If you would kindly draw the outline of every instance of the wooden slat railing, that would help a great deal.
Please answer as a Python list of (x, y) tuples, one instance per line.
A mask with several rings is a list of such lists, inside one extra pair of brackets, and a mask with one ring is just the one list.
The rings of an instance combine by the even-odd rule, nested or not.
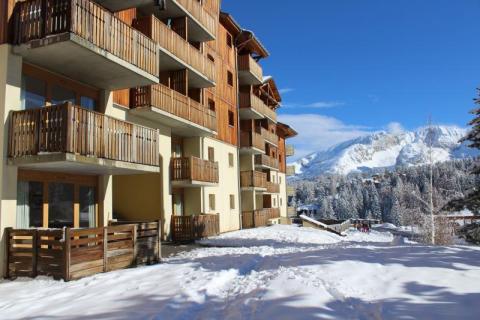
[(268, 181), (267, 182), (266, 186), (267, 188), (267, 192), (270, 193), (280, 193), (280, 184), (275, 183)]
[(184, 95), (161, 84), (135, 88), (131, 90), (131, 108), (148, 107), (154, 107), (162, 110), (213, 131), (217, 131), (217, 123), (216, 112), (211, 110), (205, 106)]
[(262, 227), (267, 226), (270, 219), (275, 219), (280, 217), (280, 208), (268, 208), (252, 211), (246, 211), (242, 212), (242, 228), (244, 229)]
[(246, 54), (244, 55), (239, 55), (238, 58), (238, 67), (239, 71), (244, 71), (249, 72), (255, 76), (259, 81), (262, 81), (263, 77), (263, 71), (261, 67), (258, 63), (258, 62), (254, 60), (250, 54)]
[(36, 155), (40, 153), (68, 153), (86, 156), (154, 166), (159, 166), (158, 131), (116, 119), (106, 115), (88, 110), (70, 103), (65, 104), (40, 108), (36, 109), (12, 112), (9, 136), (9, 151), (8, 156), (12, 158)]
[(212, 162), (207, 160), (203, 160), (199, 158), (191, 156), (191, 157), (176, 158), (172, 158), (171, 163), (171, 177), (172, 181), (180, 181), (184, 180), (205, 182), (210, 183), (219, 183), (219, 175), (218, 162)]
[(286, 155), (287, 157), (294, 156), (295, 152), (294, 146), (292, 145), (286, 145)]
[(294, 196), (296, 192), (294, 187), (292, 186), (287, 186), (287, 196)]
[(289, 207), (291, 206), (287, 207), (287, 216), (290, 217), (296, 217), (297, 215), (296, 208), (294, 207)]
[(242, 171), (240, 177), (241, 183), (241, 187), (247, 188), (254, 187), (259, 188), (263, 188), (263, 189), (267, 188), (267, 177), (266, 173), (261, 172), (257, 171)]
[(21, 2), (17, 2), (13, 19), (14, 23), (13, 38), (14, 44), (22, 44), (32, 40), (45, 38), (52, 35), (56, 35), (70, 32), (79, 36), (94, 45), (109, 52), (118, 57), (157, 77), (159, 73), (158, 45), (149, 38), (137, 30), (123, 22), (111, 13), (92, 1), (86, 0), (28, 0)]
[(295, 175), (295, 166), (287, 166), (286, 169), (286, 173), (288, 176), (292, 176)]
[(171, 232), (173, 241), (178, 242), (186, 242), (200, 239), (218, 235), (220, 232), (219, 218), (218, 215), (213, 215), (201, 214), (203, 215), (185, 216), (172, 216), (171, 227)]
[(241, 131), (240, 134), (240, 146), (243, 148), (255, 148), (264, 152), (265, 152), (265, 144), (264, 139), (261, 134), (254, 132)]
[(278, 159), (271, 157), (267, 155), (255, 155), (255, 165), (267, 166), (271, 168), (278, 169), (279, 167), (279, 163)]
[(261, 134), (265, 141), (266, 141), (276, 146), (278, 146), (278, 136), (274, 133), (264, 128), (261, 128)]
[(205, 9), (199, 1), (191, 0), (176, 0), (186, 11), (190, 12), (193, 17), (200, 23), (212, 34), (215, 36), (217, 35), (217, 24), (218, 16), (213, 13), (215, 12), (205, 10)]
[(152, 15), (134, 20), (134, 26), (138, 29), (144, 31), (161, 47), (168, 51), (173, 55), (202, 74), (211, 81), (215, 82), (216, 78), (215, 63), (209, 59), (209, 58), (161, 21), (154, 16)]
[(276, 122), (277, 120), (277, 116), (275, 111), (267, 106), (260, 98), (253, 94), (242, 92), (240, 92), (239, 99), (239, 104), (240, 108), (245, 108), (252, 109)]

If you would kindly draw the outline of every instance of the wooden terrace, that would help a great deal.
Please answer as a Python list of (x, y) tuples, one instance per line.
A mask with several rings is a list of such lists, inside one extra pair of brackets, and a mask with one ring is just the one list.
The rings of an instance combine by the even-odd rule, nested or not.
[(244, 189), (249, 189), (253, 188), (260, 189), (266, 191), (267, 189), (267, 177), (266, 173), (261, 172), (257, 171), (242, 171), (240, 174), (241, 188)]
[(242, 212), (242, 228), (245, 229), (251, 228), (264, 227), (268, 225), (270, 220), (280, 218), (280, 208), (268, 208), (252, 211), (246, 211)]
[(256, 95), (252, 93), (240, 92), (239, 97), (240, 115), (241, 119), (263, 119), (267, 118), (276, 124), (277, 118), (276, 111), (267, 106), (263, 100)]
[(267, 155), (255, 155), (255, 166), (261, 169), (265, 169), (278, 170), (279, 168), (279, 163), (278, 159), (271, 157)]
[(254, 154), (265, 154), (265, 141), (262, 135), (255, 132), (241, 131), (240, 134), (240, 141), (241, 153)]
[(192, 157), (172, 158), (171, 161), (171, 175), (172, 185), (178, 187), (187, 187), (210, 186), (217, 185), (219, 181), (219, 173), (218, 162), (213, 162), (195, 157), (191, 156)]
[(256, 60), (252, 58), (251, 54), (238, 55), (238, 69), (239, 79), (240, 85), (259, 85), (263, 83), (263, 71), (261, 67)]
[(184, 216), (172, 216), (171, 225), (172, 240), (175, 242), (189, 242), (200, 239), (218, 235), (220, 234), (220, 227), (219, 216), (210, 214), (200, 214), (202, 215)]

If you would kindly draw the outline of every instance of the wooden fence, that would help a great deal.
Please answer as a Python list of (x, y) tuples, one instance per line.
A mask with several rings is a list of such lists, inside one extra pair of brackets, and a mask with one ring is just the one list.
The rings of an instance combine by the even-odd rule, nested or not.
[(268, 155), (258, 154), (260, 155), (255, 155), (255, 165), (264, 166), (277, 169), (279, 168), (279, 160)]
[(241, 185), (242, 188), (246, 188), (253, 187), (266, 189), (267, 187), (267, 174), (259, 171), (242, 171), (240, 175)]
[(159, 166), (158, 131), (127, 122), (76, 106), (68, 102), (64, 104), (28, 110), (12, 112), (9, 136), (9, 157), (18, 157), (36, 155), (40, 153), (51, 153), (60, 152), (128, 162), (155, 166)]
[(261, 134), (254, 132), (241, 131), (240, 134), (240, 146), (243, 148), (255, 148), (264, 152), (265, 152), (265, 141)]
[[(205, 10), (207, 9), (200, 1), (184, 0), (177, 0), (184, 8), (186, 10), (192, 14), (194, 18), (202, 24), (211, 34), (216, 35), (217, 33), (217, 26), (218, 14), (217, 16), (218, 8), (218, 3), (216, 6), (216, 13), (212, 10)], [(210, 3), (219, 1), (209, 1), (212, 2)]]
[(191, 122), (211, 130), (213, 131), (217, 131), (217, 119), (216, 112), (210, 109), (198, 102), (168, 87), (161, 84), (154, 85), (131, 89), (131, 108), (154, 107)]
[(181, 158), (171, 158), (171, 177), (172, 181), (180, 181), (184, 180), (193, 181), (197, 181), (209, 183), (219, 183), (219, 172), (218, 163), (200, 159), (196, 157), (185, 157)]
[(27, 0), (16, 4), (13, 20), (14, 21), (13, 44), (20, 44), (37, 39), (42, 39), (50, 35), (60, 34), (70, 32), (78, 36), (149, 73), (158, 77), (159, 73), (159, 61), (157, 44), (139, 31), (128, 25), (93, 1), (85, 0)]
[(6, 232), (7, 242), (7, 278), (26, 277), (35, 277), (39, 275), (49, 276), (67, 281), (79, 279), (99, 273), (122, 269), (141, 264), (159, 262), (161, 257), (160, 230), (161, 223), (157, 222), (109, 226), (101, 228), (42, 230), (37, 229), (19, 230), (8, 228)]
[(253, 211), (246, 211), (242, 212), (242, 228), (244, 229), (261, 227), (268, 226), (269, 220), (279, 218), (280, 216), (280, 208), (267, 208)]
[(176, 242), (187, 242), (218, 235), (220, 232), (219, 219), (218, 215), (197, 215), (193, 216), (172, 216), (171, 227), (172, 239)]

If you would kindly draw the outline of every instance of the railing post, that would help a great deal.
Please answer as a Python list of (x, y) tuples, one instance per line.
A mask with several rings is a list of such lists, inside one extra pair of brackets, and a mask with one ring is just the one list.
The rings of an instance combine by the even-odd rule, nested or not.
[(41, 10), (40, 14), (42, 23), (41, 28), (41, 38), (44, 38), (47, 34), (47, 0), (42, 0), (41, 2), (41, 6), (40, 10)]
[(157, 242), (158, 247), (158, 251), (157, 254), (158, 254), (157, 258), (157, 262), (161, 262), (161, 257), (162, 259), (161, 252), (161, 241), (162, 221), (160, 220), (158, 220), (157, 231), (157, 236), (158, 244)]
[(32, 278), (35, 278), (37, 275), (37, 264), (38, 248), (38, 244), (37, 246), (38, 240), (38, 230), (34, 229), (32, 235)]
[(63, 229), (64, 233), (64, 257), (65, 255), (64, 261), (65, 265), (64, 266), (64, 280), (68, 282), (70, 279), (70, 270), (71, 250), (71, 241), (70, 228), (65, 228)]
[(133, 125), (132, 130), (132, 148), (131, 152), (132, 156), (132, 162), (137, 163), (137, 126), (135, 125)]
[(5, 255), (4, 253), (5, 259), (4, 258), (5, 264), (5, 278), (10, 279), (11, 275), (10, 274), (9, 267), (10, 261), (9, 263), (10, 249), (10, 240), (12, 228), (10, 227), (9, 227), (5, 229), (5, 234), (6, 238), (5, 245)]
[(68, 19), (69, 27), (69, 31), (75, 33), (76, 31), (76, 20), (77, 0), (70, 0), (69, 3), (70, 7), (69, 14), (70, 16), (66, 19)]
[(108, 271), (108, 227), (104, 227), (103, 230), (103, 271), (106, 272)]
[(138, 263), (137, 259), (138, 253), (138, 245), (137, 241), (138, 233), (138, 224), (134, 224), (133, 227), (133, 259), (132, 263), (135, 267)]

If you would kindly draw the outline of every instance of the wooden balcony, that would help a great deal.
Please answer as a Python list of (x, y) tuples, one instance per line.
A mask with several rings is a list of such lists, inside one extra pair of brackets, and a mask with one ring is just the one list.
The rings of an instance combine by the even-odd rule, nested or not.
[(279, 140), (278, 136), (274, 133), (266, 129), (262, 128), (260, 130), (261, 134), (265, 141), (275, 146), (276, 147), (278, 146), (278, 142)]
[(90, 0), (29, 0), (21, 2), (17, 2), (12, 19), (13, 27), (13, 35), (14, 53), (21, 55), (25, 61), (101, 89), (114, 90), (157, 83), (159, 74), (159, 56), (157, 44), (145, 35), (128, 25), (100, 6)]
[(241, 146), (240, 152), (244, 154), (265, 154), (265, 143), (264, 139), (261, 134), (254, 132), (240, 131), (240, 148)]
[(219, 235), (220, 231), (220, 223), (219, 216), (211, 214), (200, 214), (202, 215), (186, 216), (172, 216), (171, 225), (171, 231), (173, 242), (189, 242), (200, 239)]
[(295, 150), (293, 145), (286, 145), (286, 156), (289, 157), (294, 156), (295, 154)]
[(296, 192), (294, 187), (292, 186), (287, 186), (287, 196), (295, 196)]
[(238, 73), (240, 85), (259, 85), (263, 83), (263, 71), (261, 67), (258, 62), (253, 59), (251, 55), (247, 54), (238, 56)]
[(184, 157), (182, 158), (172, 158), (171, 163), (171, 173), (172, 185), (179, 187), (213, 186), (218, 184), (219, 180), (219, 170), (217, 162), (212, 162), (194, 157)]
[(189, 87), (198, 88), (206, 88), (215, 86), (215, 77), (216, 73), (215, 64), (205, 55), (153, 15), (149, 15), (135, 20), (134, 26), (153, 39), (160, 46), (160, 72), (165, 71), (175, 71), (184, 69), (188, 69), (188, 79)]
[(280, 193), (280, 184), (275, 183), (268, 181), (267, 182), (267, 193)]
[(9, 163), (27, 169), (33, 169), (77, 173), (100, 174), (132, 174), (144, 172), (159, 172), (159, 156), (158, 131), (123, 121), (75, 106), (70, 103), (59, 105), (30, 110), (11, 112), (8, 152)]
[(297, 217), (297, 215), (296, 208), (294, 207), (289, 207), (291, 206), (287, 207), (287, 216), (290, 218)]
[(253, 211), (246, 211), (242, 212), (242, 228), (245, 229), (251, 228), (264, 227), (268, 225), (270, 219), (276, 219), (280, 217), (280, 208), (267, 208)]
[(278, 170), (279, 166), (279, 162), (278, 159), (271, 157), (267, 155), (255, 155), (255, 166), (261, 169), (265, 169)]
[(241, 119), (263, 119), (267, 118), (276, 124), (277, 120), (277, 116), (275, 111), (267, 106), (260, 98), (253, 94), (242, 92), (240, 92), (239, 99), (240, 111), (239, 109)]
[(241, 188), (249, 189), (254, 188), (262, 189), (263, 190), (267, 190), (267, 177), (266, 173), (261, 172), (257, 171), (243, 171), (240, 176), (241, 184)]
[(217, 128), (217, 122), (216, 113), (205, 106), (186, 96), (161, 84), (151, 86), (139, 87), (131, 90), (131, 108), (130, 113), (147, 119), (155, 121), (172, 128), (172, 132), (181, 136), (210, 136), (216, 134)]
[(286, 175), (289, 176), (294, 176), (295, 174), (295, 166), (291, 165), (293, 166), (287, 166), (286, 171)]

